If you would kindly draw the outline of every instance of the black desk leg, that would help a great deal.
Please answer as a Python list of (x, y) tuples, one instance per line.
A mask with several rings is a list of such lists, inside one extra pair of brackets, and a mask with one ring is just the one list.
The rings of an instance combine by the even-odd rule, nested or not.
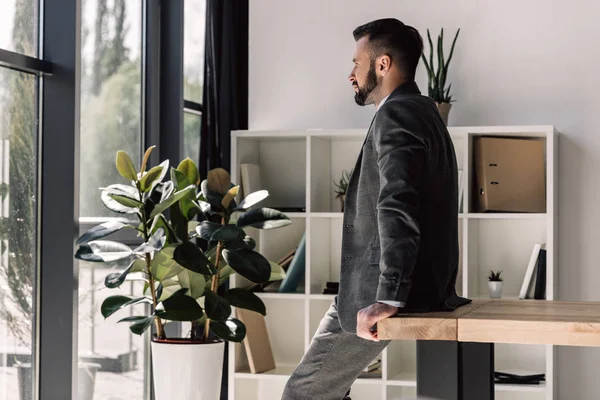
[(454, 341), (417, 341), (417, 395), (446, 400), (494, 400), (494, 349), (493, 344), (485, 343), (461, 343)]

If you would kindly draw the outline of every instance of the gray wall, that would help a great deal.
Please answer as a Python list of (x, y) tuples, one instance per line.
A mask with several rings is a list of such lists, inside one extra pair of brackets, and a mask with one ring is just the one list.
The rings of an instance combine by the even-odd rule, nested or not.
[[(367, 128), (374, 111), (372, 107), (360, 108), (354, 104), (352, 89), (348, 81), (354, 44), (351, 33), (354, 27), (375, 18), (396, 17), (417, 28), (425, 38), (427, 27), (436, 35), (442, 26), (446, 29), (447, 45), (458, 27), (461, 31), (450, 72), (456, 101), (450, 115), (450, 125), (501, 125), (554, 124), (562, 134), (560, 141), (559, 250), (559, 300), (600, 300), (597, 244), (600, 240), (599, 182), (600, 158), (600, 48), (597, 40), (600, 36), (600, 3), (591, 1), (572, 3), (543, 1), (429, 0), (425, 2), (393, 0), (251, 0), (250, 5), (250, 90), (249, 128), (254, 129), (311, 128)], [(559, 398), (591, 399), (597, 397), (600, 387), (596, 372), (600, 362), (600, 350), (585, 348), (565, 348), (559, 350)], [(417, 78), (422, 91), (426, 92), (426, 74), (421, 63)]]

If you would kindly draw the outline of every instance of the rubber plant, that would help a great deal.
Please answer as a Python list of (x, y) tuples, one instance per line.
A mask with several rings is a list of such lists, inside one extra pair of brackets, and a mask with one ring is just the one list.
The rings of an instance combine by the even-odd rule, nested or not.
[[(252, 310), (266, 315), (265, 304), (255, 294), (244, 288), (232, 288), (219, 293), (219, 289), (235, 272), (256, 284), (284, 278), (284, 272), (279, 265), (267, 259), (255, 250), (255, 241), (245, 232), (244, 228), (275, 229), (292, 223), (286, 215), (274, 209), (253, 207), (268, 196), (268, 192), (263, 190), (248, 194), (238, 205), (236, 199), (240, 187), (231, 183), (228, 172), (220, 168), (209, 171), (206, 179), (201, 180), (196, 165), (188, 158), (170, 169), (168, 160), (146, 171), (148, 159), (155, 145), (145, 152), (139, 171), (135, 169), (130, 157), (123, 151), (117, 152), (116, 166), (119, 173), (129, 184), (115, 183), (101, 190), (101, 198), (105, 206), (112, 211), (135, 217), (140, 224), (109, 221), (94, 227), (78, 238), (75, 257), (80, 260), (103, 263), (112, 263), (122, 259), (128, 267), (122, 271), (109, 273), (105, 280), (106, 288), (118, 288), (125, 280), (140, 279), (146, 282), (143, 291), (137, 297), (118, 295), (110, 296), (101, 304), (101, 313), (106, 318), (125, 307), (145, 303), (150, 305), (147, 315), (130, 316), (117, 321), (131, 323), (130, 329), (133, 333), (141, 335), (154, 323), (156, 338), (166, 339), (164, 324), (169, 321), (185, 321), (191, 323), (190, 340), (209, 342), (210, 332), (223, 340), (240, 342), (245, 337), (246, 329), (241, 321), (231, 317), (232, 306)], [(124, 229), (134, 229), (143, 239), (143, 244), (134, 249), (117, 241), (107, 240), (106, 236)], [(171, 179), (164, 181), (168, 172)]]

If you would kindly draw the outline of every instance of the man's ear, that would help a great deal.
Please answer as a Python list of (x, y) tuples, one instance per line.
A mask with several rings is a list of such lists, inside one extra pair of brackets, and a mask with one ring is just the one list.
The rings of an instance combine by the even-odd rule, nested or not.
[(377, 71), (379, 75), (383, 76), (387, 74), (390, 70), (391, 66), (391, 58), (387, 55), (381, 55), (377, 64)]

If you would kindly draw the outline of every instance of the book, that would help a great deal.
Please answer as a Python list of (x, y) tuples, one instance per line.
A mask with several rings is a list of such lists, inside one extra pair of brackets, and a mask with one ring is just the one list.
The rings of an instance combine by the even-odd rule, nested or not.
[(286, 276), (279, 287), (278, 292), (283, 293), (291, 293), (296, 291), (300, 281), (304, 278), (305, 270), (305, 256), (306, 234), (304, 232), (288, 269), (286, 272)]
[(519, 299), (524, 299), (528, 298), (528, 294), (531, 288), (532, 284), (532, 279), (535, 268), (537, 264), (537, 261), (540, 251), (545, 244), (540, 243), (536, 243), (533, 248), (525, 274), (519, 295)]
[(260, 172), (260, 168), (258, 165), (251, 163), (241, 163), (240, 166), (241, 179), (243, 196), (245, 198), (249, 194), (263, 189), (261, 179)]
[(272, 350), (266, 325), (265, 317), (261, 314), (254, 311), (240, 308), (236, 308), (236, 316), (246, 327), (246, 335), (243, 341), (251, 373), (255, 374), (271, 370), (276, 367)]
[(534, 288), (534, 299), (545, 299), (546, 281), (546, 249), (540, 249), (536, 269), (536, 276)]

